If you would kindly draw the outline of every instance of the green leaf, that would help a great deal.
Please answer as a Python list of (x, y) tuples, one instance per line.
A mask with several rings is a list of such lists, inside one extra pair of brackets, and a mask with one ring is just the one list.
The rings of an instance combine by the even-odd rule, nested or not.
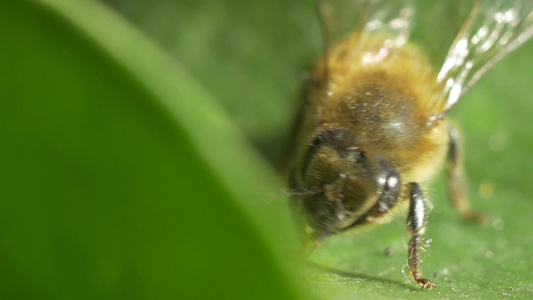
[(240, 135), (239, 131), (208, 94), (185, 72), (129, 25), (105, 7), (93, 1), (26, 1), (11, 0), (0, 2), (0, 167), (0, 189), (2, 200), (0, 212), (0, 293), (4, 299), (24, 298), (81, 299), (107, 298), (180, 299), (294, 299), (297, 293), (283, 267), (279, 252), (290, 245), (286, 203), (284, 199), (267, 204), (271, 197), (281, 189), (276, 176)]
[[(470, 297), (478, 299), (494, 299), (509, 296), (527, 298), (533, 291), (533, 236), (529, 229), (533, 224), (529, 215), (533, 209), (531, 180), (533, 172), (533, 134), (530, 114), (533, 110), (533, 94), (530, 87), (533, 80), (533, 43), (530, 42), (502, 61), (481, 80), (452, 112), (452, 118), (458, 121), (464, 135), (470, 196), (473, 208), (487, 214), (492, 220), (487, 228), (461, 221), (448, 202), (443, 177), (439, 177), (428, 193), (435, 207), (430, 214), (427, 236), (433, 241), (424, 256), (423, 272), (438, 285), (434, 291), (420, 291), (402, 271), (407, 261), (405, 217), (399, 216), (393, 223), (359, 233), (348, 233), (329, 238), (310, 258), (311, 264), (297, 273), (308, 285), (308, 290), (327, 299), (403, 298), (443, 298)], [(107, 0), (195, 74), (218, 98), (231, 115), (268, 157), (275, 161), (284, 136), (289, 130), (302, 84), (299, 75), (313, 63), (313, 58), (320, 50), (321, 40), (313, 1), (253, 1), (231, 0), (221, 2), (188, 0), (175, 1)], [(419, 12), (419, 19), (433, 36), (419, 36), (420, 42), (444, 34), (448, 44), (453, 39), (452, 30), (447, 30), (450, 23), (456, 28), (461, 21), (452, 9), (447, 9), (455, 15), (436, 20), (441, 8), (449, 8), (449, 1), (434, 3), (420, 1), (424, 6), (435, 5), (430, 14)], [(443, 56), (439, 45), (432, 45), (431, 54)]]

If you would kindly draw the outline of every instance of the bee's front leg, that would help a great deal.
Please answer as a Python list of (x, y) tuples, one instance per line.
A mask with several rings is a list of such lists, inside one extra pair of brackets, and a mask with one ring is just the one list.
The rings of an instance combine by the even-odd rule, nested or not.
[(464, 219), (481, 223), (486, 223), (486, 218), (484, 215), (473, 212), (470, 207), (468, 199), (466, 195), (465, 186), (464, 165), (461, 141), (459, 131), (454, 126), (450, 126), (449, 135), (449, 146), (447, 163), (448, 175), (448, 182), (449, 194), (453, 205), (456, 210)]
[(428, 213), (426, 204), (426, 200), (418, 184), (416, 183), (409, 183), (408, 185), (410, 196), (410, 203), (407, 223), (408, 231), (411, 237), (408, 249), (408, 262), (411, 276), (418, 284), (422, 285), (422, 288), (431, 289), (436, 286), (429, 280), (422, 277), (419, 270), (419, 266), (421, 262), (421, 257), (420, 253), (423, 246), (423, 241)]
[(321, 243), (321, 241), (330, 233), (323, 231), (314, 231), (311, 233), (307, 232), (303, 209), (303, 200), (299, 196), (306, 195), (312, 195), (322, 192), (315, 189), (301, 188), (294, 188), (284, 191), (291, 196), (291, 206), (296, 233), (299, 239), (301, 246), (299, 257), (301, 260), (305, 260)]
[(301, 247), (298, 252), (298, 258), (304, 262), (310, 254), (320, 245), (320, 243), (324, 236), (320, 233), (316, 231), (309, 234), (306, 229), (305, 220), (303, 215), (301, 199), (294, 199), (297, 197), (292, 196), (291, 202), (291, 206), (293, 214), (293, 218), (297, 236), (298, 236)]

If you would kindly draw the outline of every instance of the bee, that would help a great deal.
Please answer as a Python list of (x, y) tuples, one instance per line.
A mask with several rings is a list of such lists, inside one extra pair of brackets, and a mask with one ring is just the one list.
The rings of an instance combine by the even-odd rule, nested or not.
[[(461, 216), (470, 220), (483, 222), (485, 217), (472, 211), (464, 191), (463, 181), (464, 175), (459, 132), (448, 119), (448, 113), (484, 74), (497, 62), (533, 36), (533, 0), (484, 0), (474, 1), (470, 12), (459, 31), (438, 72), (421, 48), (409, 41), (414, 24), (414, 2), (405, 0), (326, 0), (318, 2), (327, 44), (325, 51), (312, 70), (306, 89), (305, 98), (296, 127), (289, 183), (292, 201), (308, 245), (318, 244), (324, 237), (355, 228), (388, 222), (400, 208), (407, 207), (407, 229), (410, 236), (407, 261), (412, 279), (424, 289), (434, 288), (435, 284), (422, 276), (420, 270), (421, 256), (428, 214), (429, 201), (424, 192), (426, 186), (446, 161), (451, 202)], [(357, 7), (356, 11), (344, 7)]]

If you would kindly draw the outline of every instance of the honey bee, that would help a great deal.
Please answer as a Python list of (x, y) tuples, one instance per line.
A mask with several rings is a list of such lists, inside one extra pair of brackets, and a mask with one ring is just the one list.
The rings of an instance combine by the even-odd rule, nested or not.
[[(312, 70), (297, 126), (289, 183), (294, 206), (308, 244), (312, 245), (327, 236), (361, 226), (388, 222), (401, 207), (408, 207), (407, 227), (410, 238), (408, 246), (408, 264), (412, 279), (423, 288), (430, 289), (436, 286), (421, 275), (420, 266), (429, 202), (424, 193), (425, 187), (446, 160), (450, 197), (454, 207), (463, 218), (483, 223), (484, 217), (471, 211), (463, 186), (463, 168), (459, 132), (448, 120), (448, 114), (455, 105), (493, 65), (533, 36), (533, 0), (485, 0), (473, 1), (472, 9), (458, 33), (440, 69), (436, 70), (422, 49), (409, 41), (414, 24), (414, 2), (404, 0), (325, 0), (318, 3), (326, 38), (327, 49)], [(305, 224), (312, 230), (308, 235)], [(347, 6), (359, 8), (348, 11)]]

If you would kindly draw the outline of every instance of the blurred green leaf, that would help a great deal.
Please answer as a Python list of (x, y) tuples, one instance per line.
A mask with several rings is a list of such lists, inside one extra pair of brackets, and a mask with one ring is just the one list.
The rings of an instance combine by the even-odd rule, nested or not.
[(284, 199), (267, 204), (270, 195), (280, 190), (276, 177), (242, 138), (238, 130), (205, 91), (154, 46), (106, 7), (91, 1), (26, 1), (10, 0), (0, 2), (0, 138), (2, 145), (0, 152), (2, 207), (0, 211), (0, 293), (4, 299), (64, 298), (69, 299), (119, 298), (240, 299), (294, 299), (297, 294), (281, 263), (278, 252), (291, 241)]

